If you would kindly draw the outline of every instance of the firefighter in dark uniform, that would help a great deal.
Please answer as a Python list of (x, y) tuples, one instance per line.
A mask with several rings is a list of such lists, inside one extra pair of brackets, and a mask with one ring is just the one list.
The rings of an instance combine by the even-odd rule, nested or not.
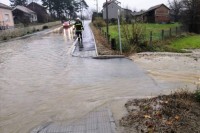
[[(82, 30), (84, 30), (83, 25), (80, 19), (78, 18), (77, 17), (75, 24), (74, 23), (75, 28), (75, 32), (78, 38), (79, 37), (80, 37), (82, 42)], [(79, 39), (79, 41), (80, 41), (80, 40)]]

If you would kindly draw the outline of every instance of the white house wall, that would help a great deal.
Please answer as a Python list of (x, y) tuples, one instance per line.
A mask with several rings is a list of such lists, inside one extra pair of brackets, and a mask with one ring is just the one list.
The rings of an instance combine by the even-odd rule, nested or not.
[[(121, 10), (121, 9), (122, 8), (115, 3), (110, 3), (108, 6), (108, 19), (113, 19), (111, 18), (117, 19), (118, 17), (118, 9)], [(106, 19), (106, 5), (103, 10), (103, 19)]]
[(0, 8), (0, 26), (8, 26), (9, 28), (14, 27), (13, 15), (12, 14), (11, 10), (7, 9)]

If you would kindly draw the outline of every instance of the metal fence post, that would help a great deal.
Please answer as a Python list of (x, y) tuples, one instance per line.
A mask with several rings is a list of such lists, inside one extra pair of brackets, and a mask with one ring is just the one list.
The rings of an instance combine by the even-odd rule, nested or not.
[(176, 27), (176, 35), (178, 35), (178, 27)]
[(110, 35), (108, 33), (108, 44), (110, 41)]
[(138, 43), (138, 34), (136, 34), (136, 36), (135, 41), (137, 45)]
[(150, 33), (150, 40), (149, 44), (151, 47), (152, 43), (152, 30)]
[(111, 41), (111, 49), (116, 50), (116, 39), (112, 38)]
[(103, 31), (104, 32), (102, 28), (101, 30), (101, 34), (103, 35)]
[(161, 37), (162, 40), (164, 40), (164, 30), (162, 30)]

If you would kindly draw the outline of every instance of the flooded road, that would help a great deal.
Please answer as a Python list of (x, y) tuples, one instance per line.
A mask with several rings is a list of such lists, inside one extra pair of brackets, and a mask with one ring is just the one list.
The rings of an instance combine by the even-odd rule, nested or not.
[[(28, 38), (0, 44), (0, 133), (26, 133), (38, 125), (50, 122), (63, 121), (72, 121), (80, 118), (89, 112), (105, 103), (109, 102), (116, 99), (130, 98), (136, 96), (147, 96), (160, 94), (163, 90), (155, 81), (148, 77), (146, 73), (131, 61), (127, 59), (96, 60), (91, 58), (81, 58), (73, 57), (70, 55), (72, 43), (73, 43), (72, 37), (67, 36), (63, 34), (53, 34), (36, 36)], [(89, 22), (85, 22), (85, 33), (89, 30)]]
[(72, 44), (72, 40), (67, 40), (64, 36), (56, 34), (44, 36), (36, 36), (29, 38), (0, 44), (0, 128), (0, 133), (20, 132), (27, 132), (26, 128), (31, 128), (26, 126), (32, 123), (37, 123), (39, 117), (45, 112), (46, 108), (45, 102), (50, 101), (51, 99), (50, 93), (53, 94), (53, 86), (50, 85), (55, 76), (60, 74), (64, 70), (68, 67), (67, 58), (67, 53), (69, 49)]

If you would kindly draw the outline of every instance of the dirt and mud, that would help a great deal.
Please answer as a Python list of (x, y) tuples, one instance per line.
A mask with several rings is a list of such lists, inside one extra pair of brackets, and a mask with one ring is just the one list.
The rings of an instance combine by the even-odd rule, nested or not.
[[(180, 91), (173, 94), (168, 95), (164, 95), (152, 98), (134, 99), (126, 102), (125, 107), (127, 114), (122, 117), (119, 121), (119, 124), (124, 128), (119, 132), (130, 133), (136, 132), (140, 133), (144, 132), (146, 133), (167, 132), (171, 132), (175, 133), (179, 132), (188, 133), (200, 132), (199, 124), (200, 118), (200, 104), (195, 101), (194, 94), (189, 92), (193, 91), (200, 86), (200, 50), (192, 50), (191, 53), (183, 53), (185, 54), (177, 53), (152, 53), (148, 52), (135, 54), (130, 57), (135, 63), (141, 67), (158, 83), (166, 83), (170, 84), (181, 83), (186, 85), (187, 91)], [(176, 89), (175, 87), (171, 89)]]
[(141, 67), (146, 70), (146, 71), (151, 77), (157, 81), (164, 82), (172, 82), (170, 83), (180, 82), (195, 86), (196, 86), (200, 85), (200, 50), (193, 50), (192, 53), (157, 53), (151, 53), (149, 52), (136, 54), (129, 57), (133, 60), (133, 61)]
[(120, 125), (124, 126), (124, 132), (129, 133), (135, 133), (133, 132), (142, 133), (196, 133), (200, 131), (200, 104), (195, 98), (195, 94), (189, 92), (184, 90), (180, 91), (170, 95), (164, 95), (148, 99), (136, 99), (128, 101), (125, 105), (125, 107), (127, 110), (128, 114), (121, 119), (120, 121)]

